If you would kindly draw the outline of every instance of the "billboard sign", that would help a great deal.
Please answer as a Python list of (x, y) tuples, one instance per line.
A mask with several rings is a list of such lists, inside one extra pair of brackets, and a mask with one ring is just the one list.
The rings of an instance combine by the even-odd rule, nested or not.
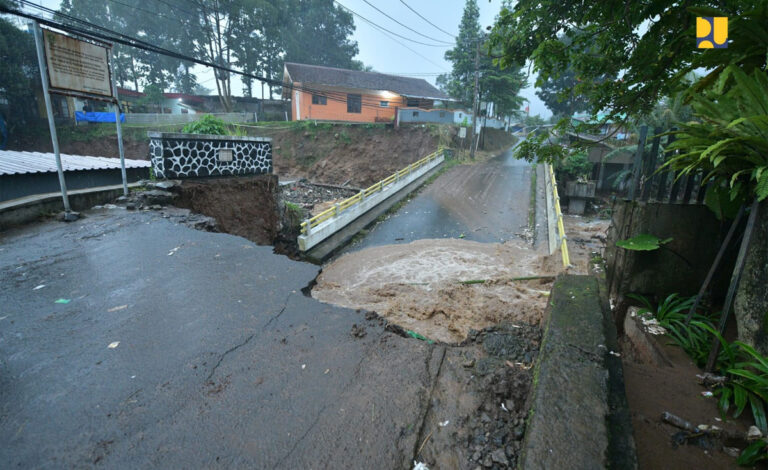
[(83, 95), (95, 95), (101, 97), (113, 97), (110, 74), (109, 61), (110, 50), (107, 46), (92, 43), (61, 34), (48, 30), (43, 30), (45, 54), (51, 92), (62, 94)]

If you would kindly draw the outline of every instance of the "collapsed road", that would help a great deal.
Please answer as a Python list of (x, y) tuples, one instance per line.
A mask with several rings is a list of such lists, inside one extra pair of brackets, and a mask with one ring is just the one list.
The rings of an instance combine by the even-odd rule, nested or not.
[(414, 460), (428, 461), (437, 468), (469, 468), (479, 461), (500, 469), (514, 464), (523, 436), (526, 398), (531, 380), (530, 362), (537, 352), (540, 336), (536, 327), (495, 328), (473, 333), (463, 346), (434, 344), (405, 337), (401, 329), (371, 313), (325, 305), (301, 293), (317, 276), (318, 267), (290, 260), (234, 235), (197, 231), (184, 225), (184, 210), (132, 211), (113, 206), (84, 213), (85, 218), (68, 224), (46, 222), (4, 232), (0, 249), (0, 287), (3, 297), (0, 319), (0, 440), (0, 460), (4, 467), (83, 467), (87, 466), (175, 468), (343, 468), (363, 465), (378, 468), (411, 468)]

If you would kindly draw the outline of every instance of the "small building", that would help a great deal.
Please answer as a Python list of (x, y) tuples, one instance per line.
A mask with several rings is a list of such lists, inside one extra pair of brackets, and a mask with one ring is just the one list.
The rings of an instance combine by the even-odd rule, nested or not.
[(394, 122), (397, 108), (412, 108), (429, 109), (434, 108), (436, 102), (451, 100), (447, 95), (423, 79), (384, 74), (286, 62), (284, 67), (283, 88), (283, 98), (292, 100), (292, 120), (313, 120), (371, 122)]

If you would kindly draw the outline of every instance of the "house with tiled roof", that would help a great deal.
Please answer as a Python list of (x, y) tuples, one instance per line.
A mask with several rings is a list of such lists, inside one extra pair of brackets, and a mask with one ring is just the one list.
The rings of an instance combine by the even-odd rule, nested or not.
[(432, 109), (438, 101), (451, 101), (447, 95), (423, 79), (378, 73), (343, 69), (286, 62), (284, 66), (283, 87), (283, 97), (292, 101), (292, 120), (314, 120), (368, 122), (393, 122), (398, 108), (411, 108)]

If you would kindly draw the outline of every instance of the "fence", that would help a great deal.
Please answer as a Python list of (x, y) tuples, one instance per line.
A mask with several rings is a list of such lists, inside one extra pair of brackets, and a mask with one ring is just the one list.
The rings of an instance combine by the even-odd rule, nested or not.
[[(554, 253), (559, 245), (561, 252), (563, 265), (566, 269), (570, 264), (570, 259), (563, 219), (563, 214), (561, 209), (556, 180), (552, 166), (545, 163), (545, 185), (547, 194), (548, 214), (548, 227), (550, 250), (550, 254)], [(554, 212), (554, 217), (557, 221), (552, 221), (551, 213)], [(558, 230), (555, 234), (555, 226)]]
[[(171, 114), (149, 113), (129, 113), (125, 115), (126, 123), (131, 124), (184, 124), (196, 121), (202, 118), (206, 114)], [(226, 122), (255, 122), (255, 113), (245, 112), (243, 113), (213, 113), (213, 115)]]
[(663, 132), (661, 128), (655, 128), (649, 151), (646, 151), (648, 132), (648, 126), (640, 126), (637, 149), (634, 157), (631, 182), (629, 186), (628, 195), (628, 200), (689, 204), (699, 204), (703, 202), (707, 187), (702, 186), (703, 173), (687, 174), (682, 175), (678, 172), (658, 171), (661, 166), (676, 153), (662, 148), (662, 142), (666, 147), (674, 141), (674, 135), (660, 136)]

